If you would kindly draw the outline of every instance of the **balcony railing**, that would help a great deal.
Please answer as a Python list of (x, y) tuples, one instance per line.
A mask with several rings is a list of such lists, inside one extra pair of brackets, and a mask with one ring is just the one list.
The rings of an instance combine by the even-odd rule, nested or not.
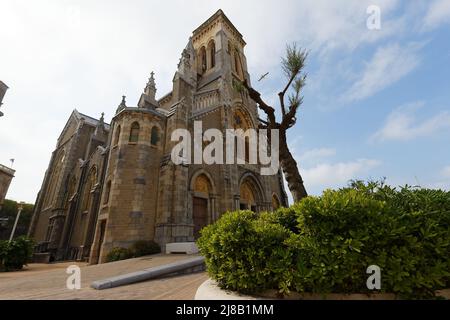
[(193, 113), (195, 113), (202, 110), (210, 107), (217, 106), (219, 103), (219, 95), (218, 90), (213, 89), (215, 90), (212, 90), (197, 94), (194, 96), (193, 109)]

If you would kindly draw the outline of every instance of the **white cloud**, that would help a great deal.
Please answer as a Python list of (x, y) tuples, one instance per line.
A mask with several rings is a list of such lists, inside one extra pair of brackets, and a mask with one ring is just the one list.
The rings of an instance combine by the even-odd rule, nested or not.
[(364, 99), (373, 95), (398, 81), (416, 68), (420, 62), (420, 58), (418, 54), (421, 45), (415, 44), (410, 44), (403, 47), (397, 44), (392, 44), (380, 48), (376, 51), (372, 58), (366, 65), (364, 69), (356, 81), (342, 97), (343, 101), (355, 101)]
[(309, 150), (308, 150), (302, 154), (298, 159), (302, 162), (314, 162), (320, 160), (324, 158), (333, 156), (336, 154), (336, 150), (333, 148), (317, 148)]
[(303, 177), (307, 188), (313, 188), (318, 186), (322, 189), (330, 188), (346, 184), (350, 180), (364, 178), (370, 171), (372, 169), (380, 165), (380, 161), (372, 159), (359, 159), (347, 162), (331, 163), (323, 163), (308, 169), (303, 169)]
[(440, 171), (439, 171), (437, 175), (433, 175), (431, 179), (424, 186), (424, 187), (436, 189), (440, 189), (450, 191), (450, 165), (443, 167)]
[[(333, 163), (323, 161), (327, 158), (336, 155), (336, 150), (331, 148), (318, 148), (306, 151), (302, 156), (294, 156), (298, 161), (299, 171), (304, 181), (305, 187), (308, 193), (318, 195), (324, 190), (328, 188), (334, 188), (343, 186), (353, 179), (365, 179), (367, 174), (374, 168), (381, 164), (380, 160), (362, 158), (351, 161)], [(290, 203), (292, 203), (293, 199), (288, 187), (287, 182), (283, 179), (286, 192), (287, 192)]]
[(420, 137), (430, 136), (437, 133), (441, 130), (448, 129), (450, 128), (450, 112), (444, 111), (426, 119), (418, 120), (417, 118), (416, 111), (424, 106), (424, 102), (416, 102), (397, 108), (389, 114), (382, 128), (377, 131), (371, 138), (372, 141), (381, 141), (394, 140), (405, 141)]
[(430, 6), (426, 15), (423, 22), (423, 30), (428, 31), (432, 29), (436, 28), (443, 24), (450, 23), (450, 0), (435, 0)]
[(442, 176), (450, 179), (450, 165), (448, 167), (447, 165), (444, 169), (443, 167), (441, 174)]

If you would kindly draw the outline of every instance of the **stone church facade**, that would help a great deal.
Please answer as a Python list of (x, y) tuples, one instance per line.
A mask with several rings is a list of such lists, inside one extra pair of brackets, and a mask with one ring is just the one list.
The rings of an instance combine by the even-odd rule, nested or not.
[(182, 53), (173, 81), (173, 90), (159, 99), (155, 98), (156, 91), (155, 80), (152, 74), (136, 107), (127, 106), (124, 96), (109, 126), (102, 117), (98, 120), (75, 111), (71, 115), (58, 140), (37, 199), (29, 233), (38, 243), (37, 252), (48, 253), (56, 260), (75, 259), (98, 263), (104, 262), (107, 254), (113, 247), (128, 247), (138, 240), (154, 240), (163, 247), (168, 243), (195, 241), (202, 227), (215, 221), (226, 211), (244, 209), (256, 211), (270, 211), (279, 206), (287, 206), (287, 198), (280, 173), (268, 176), (260, 175), (260, 166), (253, 164), (193, 164), (175, 165), (171, 160), (171, 151), (177, 142), (171, 141), (171, 133), (176, 129), (183, 128), (193, 132), (193, 121), (202, 121), (203, 131), (213, 127), (225, 133), (226, 128), (258, 128), (257, 105), (244, 93), (233, 88), (233, 81), (249, 78), (244, 48), (246, 44), (242, 36), (221, 10), (220, 10), (194, 31)]

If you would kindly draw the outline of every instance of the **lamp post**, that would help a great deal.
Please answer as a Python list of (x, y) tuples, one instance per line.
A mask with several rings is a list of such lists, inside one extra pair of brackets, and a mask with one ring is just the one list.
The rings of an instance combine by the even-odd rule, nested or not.
[(18, 205), (18, 211), (14, 225), (10, 236), (9, 242), (11, 242), (14, 236), (15, 231), (18, 223), (18, 221), (20, 217), (21, 212), (23, 209), (24, 202), (20, 202)]

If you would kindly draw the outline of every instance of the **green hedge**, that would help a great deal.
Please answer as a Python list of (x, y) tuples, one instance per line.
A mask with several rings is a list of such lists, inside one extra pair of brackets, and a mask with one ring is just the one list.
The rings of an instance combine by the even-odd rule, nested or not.
[(282, 294), (290, 291), (322, 293), (370, 293), (365, 284), (369, 276), (366, 272), (368, 266), (377, 264), (381, 269), (381, 292), (393, 292), (402, 297), (419, 298), (433, 297), (435, 290), (450, 287), (450, 192), (406, 187), (397, 190), (381, 183), (353, 182), (350, 187), (334, 191), (328, 190), (319, 197), (309, 197), (287, 209), (280, 209), (273, 213), (255, 214), (247, 211), (227, 213), (213, 225), (204, 228), (198, 243), (201, 253), (205, 256), (208, 271), (221, 287), (246, 293), (254, 293), (268, 289), (278, 289)]
[(0, 271), (11, 271), (23, 269), (21, 268), (28, 263), (32, 257), (33, 252), (34, 244), (33, 240), (24, 236), (14, 239), (10, 242), (6, 240), (0, 240)]
[(287, 289), (291, 274), (290, 270), (286, 269), (292, 259), (291, 253), (283, 243), (290, 235), (290, 231), (277, 223), (270, 223), (258, 218), (256, 214), (250, 211), (241, 211), (224, 214), (218, 222), (203, 229), (201, 237), (198, 241), (198, 245), (206, 260), (208, 271), (224, 288), (246, 292), (253, 292), (263, 289), (278, 287)]
[(137, 257), (159, 253), (161, 252), (160, 246), (156, 242), (152, 241), (141, 240), (133, 243), (131, 247), (129, 248), (115, 247), (108, 253), (106, 258), (106, 262), (110, 262), (128, 259), (132, 258)]
[(160, 247), (156, 242), (152, 241), (140, 240), (141, 241), (137, 241), (132, 245), (131, 249), (133, 253), (134, 257), (138, 257), (155, 254), (162, 252)]

